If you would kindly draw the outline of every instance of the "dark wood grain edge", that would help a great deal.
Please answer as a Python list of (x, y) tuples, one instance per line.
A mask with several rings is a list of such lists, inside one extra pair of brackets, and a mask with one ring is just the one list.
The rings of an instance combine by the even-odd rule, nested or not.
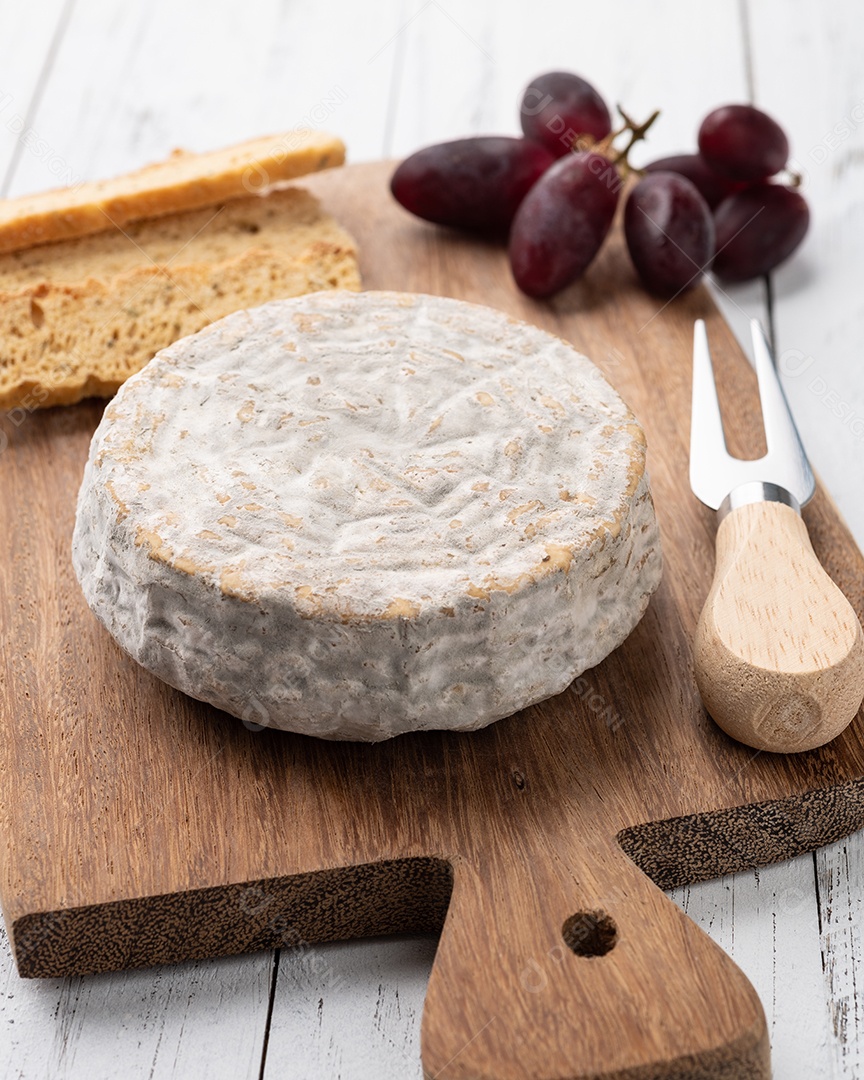
[(442, 857), (414, 857), (317, 871), (290, 877), (276, 878), (30, 914), (18, 918), (11, 927), (12, 950), (20, 976), (30, 978), (81, 975), (244, 953), (276, 947), (303, 952), (313, 943), (400, 933), (440, 932), (449, 906), (453, 880), (452, 865)]
[[(276, 947), (304, 950), (315, 943), (398, 933), (441, 932), (453, 886), (453, 868), (444, 857), (410, 857), (196, 890), (28, 914), (15, 920), (11, 928), (12, 951), (21, 977), (64, 977), (243, 953)], [(616, 838), (624, 851), (660, 888), (669, 889), (777, 862), (834, 842), (864, 827), (864, 778), (832, 788), (820, 788), (793, 797), (640, 824), (620, 831)]]
[(832, 788), (821, 788), (786, 798), (640, 824), (620, 831), (616, 838), (624, 851), (660, 888), (669, 889), (763, 866), (799, 855), (840, 839), (864, 827), (864, 777)]
[[(759, 1031), (745, 1032), (738, 1041), (721, 1045), (696, 1055), (684, 1055), (673, 1060), (659, 1061), (635, 1068), (608, 1072), (592, 1077), (592, 1080), (771, 1080), (770, 1047), (764, 1027)], [(434, 1076), (427, 1073), (424, 1080), (434, 1080)]]

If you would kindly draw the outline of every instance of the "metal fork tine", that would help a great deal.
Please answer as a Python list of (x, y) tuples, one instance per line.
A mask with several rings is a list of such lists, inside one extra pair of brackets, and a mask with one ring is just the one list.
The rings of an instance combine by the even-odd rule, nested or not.
[(775, 461), (786, 469), (790, 469), (797, 475), (801, 492), (810, 491), (801, 501), (802, 505), (815, 492), (815, 480), (776, 370), (771, 351), (760, 323), (757, 319), (751, 319), (751, 332), (767, 448), (766, 459), (771, 459), (772, 467)]
[(745, 483), (770, 483), (791, 493), (799, 505), (804, 505), (815, 491), (815, 481), (774, 366), (770, 350), (758, 320), (753, 320), (751, 326), (768, 453), (759, 459), (740, 459), (728, 454), (705, 326), (701, 319), (694, 326), (693, 387), (691, 423), (690, 472), (691, 487), (699, 499), (717, 510), (729, 493)]
[(725, 437), (705, 324), (702, 319), (695, 321), (694, 332), (690, 464), (691, 485), (696, 492), (704, 476), (713, 469), (718, 461), (728, 457)]

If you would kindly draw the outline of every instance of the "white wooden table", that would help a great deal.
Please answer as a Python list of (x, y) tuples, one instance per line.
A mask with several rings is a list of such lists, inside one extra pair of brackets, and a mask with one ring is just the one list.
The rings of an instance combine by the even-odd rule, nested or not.
[[(160, 158), (176, 144), (203, 150), (305, 122), (341, 133), (354, 161), (406, 153), (426, 143), (473, 132), (517, 132), (516, 109), (522, 85), (534, 74), (556, 67), (579, 70), (638, 117), (663, 109), (642, 159), (692, 147), (700, 118), (715, 104), (752, 99), (780, 119), (789, 133), (815, 216), (811, 234), (793, 262), (764, 282), (719, 293), (719, 300), (742, 341), (751, 313), (768, 321), (787, 376), (787, 389), (815, 466), (864, 547), (864, 59), (864, 7), (856, 0), (716, 0), (710, 5), (678, 0), (603, 3), (428, 0), (248, 0), (238, 3), (198, 0), (0, 0), (0, 192), (6, 196), (110, 174)], [(429, 937), (363, 941), (292, 953), (269, 953), (83, 979), (23, 981), (16, 975), (4, 936), (0, 950), (0, 1078), (98, 1079), (104, 1077), (360, 1078), (419, 1077), (419, 1020), (436, 942)], [(777, 1080), (864, 1077), (864, 1008), (861, 927), (864, 892), (864, 838), (860, 835), (788, 863), (675, 892), (675, 898), (737, 961), (755, 984), (768, 1014)]]

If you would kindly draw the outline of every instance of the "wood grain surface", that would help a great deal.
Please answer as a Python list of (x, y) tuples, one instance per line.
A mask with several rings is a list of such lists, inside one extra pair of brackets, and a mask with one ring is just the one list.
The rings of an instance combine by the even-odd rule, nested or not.
[[(619, 242), (609, 245), (595, 274), (551, 305), (536, 305), (515, 293), (501, 250), (430, 228), (404, 215), (388, 198), (385, 166), (370, 164), (323, 175), (308, 182), (361, 241), (366, 286), (440, 293), (492, 304), (567, 337), (599, 363), (634, 409), (648, 432), (651, 472), (665, 546), (666, 577), (643, 622), (620, 650), (558, 697), (474, 735), (424, 733), (369, 747), (252, 730), (158, 683), (124, 656), (86, 610), (68, 563), (74, 499), (99, 407), (91, 404), (29, 416), (1, 458), (2, 624), (6, 637), (1, 768), (17, 782), (2, 791), (2, 898), (19, 969), (25, 976), (85, 972), (349, 936), (444, 926), (429, 987), (421, 1037), (425, 1070), (440, 1077), (768, 1076), (766, 1036), (760, 1002), (735, 966), (637, 867), (665, 888), (773, 861), (843, 836), (864, 823), (860, 716), (834, 744), (793, 758), (754, 752), (727, 738), (703, 713), (692, 676), (691, 641), (713, 568), (714, 519), (685, 488), (692, 318), (707, 318), (733, 453), (760, 450), (754, 377), (705, 292), (663, 307), (636, 287)], [(833, 508), (820, 492), (804, 513), (817, 554), (861, 614), (862, 559)]]

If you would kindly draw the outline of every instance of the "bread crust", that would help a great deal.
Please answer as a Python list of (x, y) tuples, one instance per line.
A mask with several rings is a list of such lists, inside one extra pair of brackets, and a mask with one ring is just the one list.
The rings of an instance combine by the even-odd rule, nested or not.
[(342, 141), (328, 133), (302, 129), (254, 139), (228, 148), (200, 154), (176, 149), (168, 159), (122, 176), (0, 201), (0, 254), (40, 244), (81, 237), (119, 227), (133, 221), (211, 206), (232, 198), (259, 193), (274, 184), (344, 163), (346, 150)]

